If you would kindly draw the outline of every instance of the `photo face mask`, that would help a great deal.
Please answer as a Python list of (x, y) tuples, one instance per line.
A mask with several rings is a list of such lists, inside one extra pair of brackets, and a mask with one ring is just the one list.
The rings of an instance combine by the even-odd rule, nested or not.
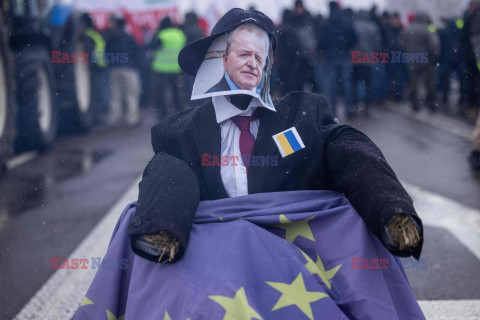
[(258, 38), (251, 34), (250, 35), (242, 30), (237, 33), (234, 40), (232, 41), (227, 59), (225, 63), (223, 58), (227, 45), (227, 34), (220, 36), (211, 44), (197, 73), (193, 88), (191, 100), (201, 99), (215, 96), (241, 94), (247, 94), (257, 98), (265, 107), (272, 108), (273, 104), (270, 95), (270, 76), (273, 60), (272, 40), (269, 39), (269, 43), (263, 68), (256, 68), (256, 66), (263, 66), (263, 61), (260, 57), (247, 53), (258, 48)]

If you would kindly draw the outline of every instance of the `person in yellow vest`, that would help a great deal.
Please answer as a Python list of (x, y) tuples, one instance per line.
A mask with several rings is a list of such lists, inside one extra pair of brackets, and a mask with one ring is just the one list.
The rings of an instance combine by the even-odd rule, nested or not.
[(152, 71), (150, 89), (150, 102), (151, 106), (157, 113), (158, 118), (162, 119), (170, 114), (183, 109), (185, 103), (182, 94), (185, 90), (185, 80), (178, 63), (178, 57), (179, 53), (186, 43), (186, 37), (183, 31), (175, 27), (168, 16), (162, 20), (158, 31), (154, 36), (150, 44), (150, 49), (154, 50), (153, 58), (151, 62), (151, 69)]
[(83, 14), (81, 20), (83, 28), (83, 43), (85, 46), (85, 51), (89, 53), (90, 57), (89, 60), (91, 68), (92, 101), (96, 101), (93, 105), (95, 121), (98, 123), (103, 123), (105, 115), (106, 115), (110, 107), (110, 97), (109, 74), (106, 61), (103, 58), (106, 48), (106, 43), (104, 38), (94, 27), (92, 18), (87, 14)]

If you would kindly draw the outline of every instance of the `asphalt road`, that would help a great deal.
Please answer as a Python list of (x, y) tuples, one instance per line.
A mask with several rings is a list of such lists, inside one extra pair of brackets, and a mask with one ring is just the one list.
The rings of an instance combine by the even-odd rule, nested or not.
[[(403, 181), (473, 208), (480, 209), (480, 176), (472, 171), (466, 159), (470, 152), (470, 142), (439, 126), (433, 126), (415, 119), (416, 115), (406, 116), (390, 110), (376, 108), (369, 118), (361, 117), (348, 123), (367, 134), (379, 147), (399, 178)], [(419, 263), (412, 259), (404, 259), (404, 265), (417, 300), (447, 300), (480, 299), (480, 262), (448, 229), (429, 226), (425, 221), (425, 240), (421, 259)], [(441, 211), (443, 207), (432, 204), (430, 208)]]
[(0, 182), (1, 205), (0, 244), (0, 264), (2, 268), (0, 275), (0, 287), (3, 291), (0, 295), (0, 319), (11, 319), (55, 271), (51, 267), (51, 257), (67, 258), (74, 249), (87, 235), (123, 193), (141, 173), (153, 154), (150, 144), (150, 130), (153, 120), (148, 118), (137, 128), (97, 129), (87, 135), (65, 137), (60, 139), (50, 151), (12, 170)]
[[(67, 258), (140, 175), (153, 154), (150, 143), (150, 128), (154, 123), (153, 117), (148, 113), (143, 123), (136, 128), (99, 128), (85, 135), (63, 137), (49, 151), (13, 168), (0, 181), (0, 264), (2, 268), (0, 275), (0, 319), (12, 319), (55, 272), (51, 267), (51, 257)], [(398, 176), (402, 181), (450, 201), (472, 207), (474, 218), (480, 208), (480, 177), (471, 171), (466, 160), (469, 150), (469, 142), (448, 128), (433, 126), (417, 120), (412, 116), (385, 109), (373, 109), (369, 117), (361, 117), (349, 123), (365, 132), (380, 148)], [(480, 262), (474, 248), (464, 245), (469, 242), (448, 229), (426, 223), (424, 251), (420, 263), (408, 258), (403, 261), (417, 300), (480, 300)], [(434, 201), (419, 195), (425, 202), (425, 207), (441, 212), (443, 208)], [(462, 125), (451, 122), (452, 127)]]

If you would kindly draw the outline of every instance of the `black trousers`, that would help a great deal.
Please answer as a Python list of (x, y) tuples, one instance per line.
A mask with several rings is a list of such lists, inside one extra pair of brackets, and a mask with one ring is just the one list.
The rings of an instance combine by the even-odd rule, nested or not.
[(372, 66), (368, 65), (354, 65), (353, 68), (352, 78), (353, 92), (353, 101), (356, 106), (359, 102), (358, 91), (358, 85), (361, 81), (365, 81), (366, 93), (364, 101), (367, 108), (368, 108), (371, 102), (372, 92)]
[(419, 101), (419, 88), (423, 85), (425, 88), (427, 93), (426, 100), (427, 107), (432, 110), (436, 110), (435, 101), (435, 95), (436, 91), (435, 84), (435, 65), (429, 63), (425, 64), (408, 64), (409, 76), (409, 99), (411, 103), (414, 110), (418, 110), (420, 108)]
[(151, 73), (150, 92), (150, 106), (156, 111), (157, 117), (159, 120), (163, 119), (169, 115), (175, 113), (184, 109), (185, 105), (186, 87), (185, 78), (183, 74), (168, 74), (153, 72)]

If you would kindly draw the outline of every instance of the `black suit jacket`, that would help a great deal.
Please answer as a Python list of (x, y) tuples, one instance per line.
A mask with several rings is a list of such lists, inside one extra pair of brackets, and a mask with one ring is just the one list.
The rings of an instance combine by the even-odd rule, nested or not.
[[(334, 190), (344, 194), (370, 228), (392, 253), (403, 256), (407, 256), (413, 253), (398, 250), (386, 231), (386, 224), (394, 214), (403, 213), (411, 217), (419, 227), (423, 237), (422, 224), (415, 211), (411, 199), (376, 145), (363, 133), (347, 125), (339, 124), (331, 112), (325, 98), (319, 95), (302, 92), (293, 92), (274, 102), (276, 112), (260, 107), (260, 125), (252, 156), (278, 157), (278, 164), (274, 166), (251, 166), (248, 175), (248, 189), (250, 194), (254, 193), (299, 190)], [(220, 166), (202, 166), (201, 154), (208, 154), (221, 158), (221, 140), (220, 127), (216, 120), (213, 104), (209, 101), (205, 105), (173, 115), (154, 126), (151, 131), (153, 148), (156, 155), (166, 153), (184, 161), (193, 171), (197, 177), (201, 200), (219, 199), (228, 197), (220, 177)], [(294, 126), (304, 143), (304, 148), (286, 157), (282, 158), (272, 136)], [(421, 249), (421, 243), (413, 254), (418, 259)], [(174, 208), (170, 213), (167, 207), (163, 214), (176, 214)]]
[(230, 91), (231, 89), (224, 75), (221, 80), (207, 91), (205, 93), (219, 92), (224, 91)]

